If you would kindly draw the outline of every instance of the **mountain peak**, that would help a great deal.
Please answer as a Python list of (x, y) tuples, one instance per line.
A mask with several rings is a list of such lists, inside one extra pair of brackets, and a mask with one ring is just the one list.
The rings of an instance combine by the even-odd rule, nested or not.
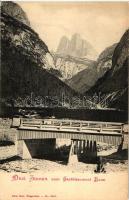
[(66, 50), (68, 49), (69, 41), (69, 39), (65, 36), (63, 36), (60, 40), (59, 47), (58, 45), (57, 51), (57, 55), (58, 53), (62, 54), (66, 54)]
[(5, 1), (1, 3), (1, 11), (8, 15), (29, 26), (30, 26), (30, 23), (25, 12), (23, 10), (19, 5), (13, 2), (9, 1)]
[(97, 55), (96, 51), (95, 50), (89, 42), (82, 38), (80, 34), (78, 33), (76, 33), (72, 35), (70, 40), (65, 36), (62, 37), (60, 41), (58, 46), (57, 51), (56, 53), (58, 54), (69, 55), (74, 57), (78, 57), (81, 58), (86, 57), (90, 59), (95, 60)]
[(76, 33), (72, 35), (72, 38), (81, 38), (80, 34), (78, 33)]

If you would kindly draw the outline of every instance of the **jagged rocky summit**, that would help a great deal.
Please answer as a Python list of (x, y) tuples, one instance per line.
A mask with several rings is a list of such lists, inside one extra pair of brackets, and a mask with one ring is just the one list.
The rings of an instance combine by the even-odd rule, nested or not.
[(56, 53), (59, 54), (67, 55), (75, 57), (83, 58), (87, 57), (86, 58), (93, 60), (95, 60), (95, 59), (97, 55), (97, 52), (96, 51), (89, 42), (81, 38), (83, 37), (79, 36), (81, 35), (76, 33), (74, 34), (73, 34), (70, 40), (65, 36), (64, 35), (61, 39), (58, 47)]
[(57, 48), (57, 51), (52, 53), (54, 59), (54, 63), (56, 68), (60, 73), (61, 76), (58, 77), (64, 81), (68, 81), (67, 80), (72, 78), (72, 77), (88, 67), (93, 65), (95, 62), (95, 61), (97, 54), (95, 50), (90, 43), (83, 39), (81, 37), (79, 34), (75, 33), (76, 34), (72, 35), (71, 40), (70, 40), (65, 36), (62, 37)]

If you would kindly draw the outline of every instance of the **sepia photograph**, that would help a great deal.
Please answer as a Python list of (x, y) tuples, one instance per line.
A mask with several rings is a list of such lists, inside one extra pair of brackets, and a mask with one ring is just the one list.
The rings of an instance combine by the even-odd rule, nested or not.
[(0, 200), (17, 200), (21, 199), (44, 200), (128, 200), (128, 133), (129, 129), (128, 120), (128, 70), (129, 48), (129, 39), (128, 2), (76, 2), (22, 1), (2, 1), (0, 5), (1, 12), (0, 21), (1, 26), (0, 55), (0, 183), (1, 187), (0, 194)]

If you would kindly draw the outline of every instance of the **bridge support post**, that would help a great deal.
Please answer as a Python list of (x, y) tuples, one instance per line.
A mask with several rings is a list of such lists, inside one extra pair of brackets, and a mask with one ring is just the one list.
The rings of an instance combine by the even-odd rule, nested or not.
[(85, 147), (86, 143), (85, 145), (85, 140), (83, 140), (83, 153), (85, 153)]
[(123, 149), (124, 137), (122, 137), (121, 142), (121, 143), (118, 148), (117, 152), (120, 153), (122, 150)]
[(80, 154), (82, 150), (82, 141), (80, 139), (79, 144), (79, 149), (78, 153)]
[(69, 154), (68, 163), (69, 164), (71, 165), (77, 163), (78, 162), (77, 151), (77, 146), (78, 142), (73, 140), (71, 140), (71, 145)]
[(85, 152), (84, 152), (87, 156), (89, 154), (90, 150), (89, 140), (87, 140), (87, 143), (85, 148)]
[(30, 153), (24, 140), (18, 140), (16, 146), (17, 144), (17, 155), (21, 157), (23, 159), (31, 159), (32, 157)]
[(96, 141), (91, 141), (87, 140), (87, 143), (85, 147), (84, 146), (84, 151), (83, 152), (85, 157), (86, 157), (91, 160), (93, 160), (91, 159), (97, 157), (97, 146)]
[(94, 157), (97, 157), (97, 145), (96, 141), (94, 141), (93, 148)]

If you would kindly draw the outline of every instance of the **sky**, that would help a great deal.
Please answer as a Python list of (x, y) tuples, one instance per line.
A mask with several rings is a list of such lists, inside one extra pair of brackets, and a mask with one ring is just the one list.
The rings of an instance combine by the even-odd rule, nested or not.
[(70, 39), (74, 33), (78, 33), (85, 39), (91, 43), (98, 53), (98, 54), (102, 52), (105, 48), (119, 41), (121, 37), (124, 33), (128, 26), (127, 18), (128, 6), (127, 2), (122, 3), (114, 2), (107, 2), (109, 3), (102, 2), (98, 3), (98, 2), (87, 3), (81, 2), (83, 3), (75, 2), (77, 3), (69, 2), (38, 2), (25, 2), (17, 2), (23, 9), (26, 13), (30, 22), (32, 28), (38, 33), (40, 37), (47, 45), (50, 50), (56, 50), (60, 40), (62, 36), (66, 36)]

